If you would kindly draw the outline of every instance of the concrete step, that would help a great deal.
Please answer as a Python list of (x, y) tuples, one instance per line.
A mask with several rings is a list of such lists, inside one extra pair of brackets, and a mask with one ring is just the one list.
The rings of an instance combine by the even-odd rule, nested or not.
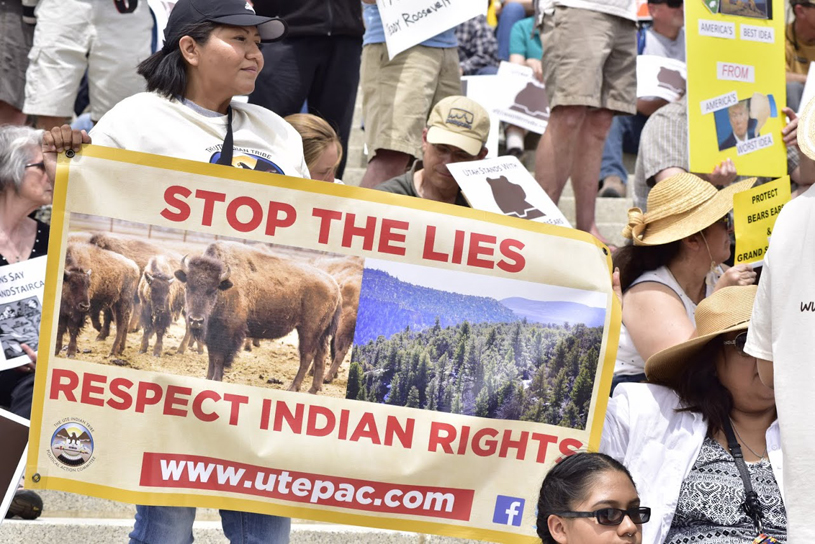
[[(133, 519), (95, 519), (41, 518), (33, 521), (5, 520), (0, 524), (0, 544), (17, 544), (61, 542), (85, 542), (95, 544), (127, 542), (129, 533), (133, 527)], [(348, 543), (367, 544), (454, 544), (477, 543), (475, 541), (425, 535), (414, 533), (329, 524), (307, 523), (293, 523), (290, 544), (344, 544)], [(197, 544), (229, 544), (223, 534), (220, 521), (204, 521), (196, 520), (193, 527), (193, 536)]]

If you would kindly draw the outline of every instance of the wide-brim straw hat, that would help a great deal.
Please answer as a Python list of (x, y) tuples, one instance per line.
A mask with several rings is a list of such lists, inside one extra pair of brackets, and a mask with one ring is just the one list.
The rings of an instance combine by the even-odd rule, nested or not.
[(712, 184), (690, 173), (680, 173), (657, 183), (647, 197), (647, 212), (643, 213), (640, 208), (631, 208), (628, 212), (628, 225), (621, 231), (624, 237), (633, 240), (634, 245), (643, 246), (652, 246), (661, 245), (676, 241), (701, 231), (718, 221), (733, 209), (733, 194), (750, 188), (755, 182), (755, 177), (735, 183), (721, 190), (717, 190)]
[(757, 290), (756, 284), (748, 286), (733, 286), (720, 289), (699, 303), (695, 312), (696, 330), (694, 337), (682, 343), (656, 353), (646, 361), (645, 372), (649, 382), (668, 385), (675, 383), (683, 371), (689, 366), (692, 360), (711, 340), (720, 335), (735, 331), (746, 330), (749, 326), (753, 305)]
[(815, 160), (815, 100), (809, 100), (800, 117), (799, 122), (797, 136), (798, 146), (803, 153), (811, 159)]

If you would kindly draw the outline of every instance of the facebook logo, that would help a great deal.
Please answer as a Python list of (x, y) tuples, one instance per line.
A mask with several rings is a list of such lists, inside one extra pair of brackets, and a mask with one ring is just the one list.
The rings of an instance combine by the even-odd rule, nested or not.
[(521, 498), (512, 497), (508, 496), (498, 495), (494, 512), (493, 523), (520, 527), (521, 525), (525, 500)]

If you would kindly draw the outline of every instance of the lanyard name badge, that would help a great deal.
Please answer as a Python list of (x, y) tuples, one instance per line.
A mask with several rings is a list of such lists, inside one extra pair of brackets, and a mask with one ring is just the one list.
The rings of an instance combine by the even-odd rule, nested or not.
[(743, 457), (742, 451), (729, 420), (724, 420), (724, 431), (727, 439), (730, 452), (733, 457), (743, 483), (745, 491), (745, 501), (741, 506), (742, 509), (751, 519), (759, 535), (753, 540), (753, 544), (763, 544), (778, 543), (777, 539), (763, 533), (763, 519), (764, 515), (757, 493), (753, 490), (746, 464)]

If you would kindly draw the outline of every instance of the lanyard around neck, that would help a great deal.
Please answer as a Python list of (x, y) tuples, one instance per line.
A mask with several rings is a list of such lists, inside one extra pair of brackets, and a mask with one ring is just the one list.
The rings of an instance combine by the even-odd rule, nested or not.
[(227, 130), (226, 135), (223, 141), (220, 157), (217, 161), (217, 164), (232, 166), (233, 152), (233, 141), (232, 118), (232, 110), (231, 106), (228, 106), (227, 117)]
[(731, 422), (726, 418), (723, 423), (723, 429), (727, 439), (729, 451), (733, 457), (743, 483), (745, 491), (745, 501), (741, 506), (742, 510), (751, 518), (758, 533), (763, 533), (763, 514), (762, 507), (757, 494), (752, 487), (748, 469), (744, 460), (741, 448), (736, 437)]

